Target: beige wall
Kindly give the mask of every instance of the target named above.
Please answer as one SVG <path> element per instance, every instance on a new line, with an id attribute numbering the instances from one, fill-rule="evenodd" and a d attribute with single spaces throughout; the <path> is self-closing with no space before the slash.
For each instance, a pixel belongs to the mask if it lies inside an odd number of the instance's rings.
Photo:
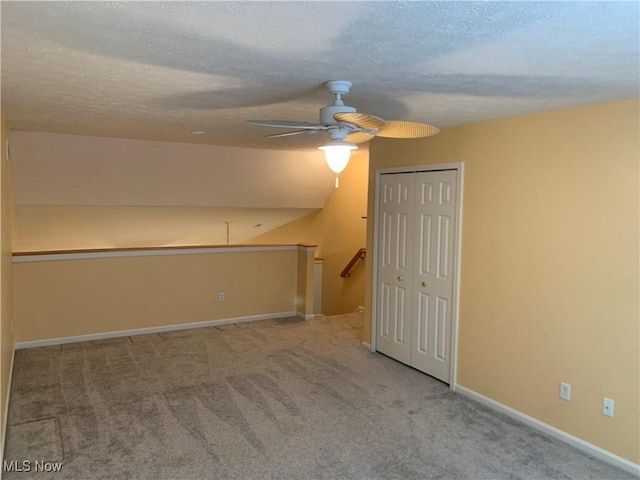
<path id="1" fill-rule="evenodd" d="M 9 398 L 9 382 L 11 370 L 14 345 L 13 322 L 12 271 L 11 257 L 12 247 L 11 243 L 13 210 L 11 165 L 6 155 L 6 146 L 9 139 L 9 129 L 4 115 L 0 112 L 1 121 L 0 164 L 0 221 L 1 225 L 0 248 L 0 263 L 1 267 L 0 280 L 0 430 L 0 458 L 4 450 L 5 430 L 6 422 L 5 413 L 7 409 Z"/>
<path id="2" fill-rule="evenodd" d="M 365 245 L 367 220 L 360 217 L 366 216 L 367 194 L 368 156 L 367 152 L 357 152 L 340 176 L 340 187 L 334 190 L 322 210 L 308 215 L 253 239 L 248 243 L 309 243 L 318 245 L 316 256 L 323 258 L 322 313 L 328 315 L 351 312 L 360 306 L 364 306 L 365 288 L 365 264 L 357 265 L 353 270 L 350 278 L 341 278 L 339 274 L 356 252 Z"/>
<path id="3" fill-rule="evenodd" d="M 14 302 L 16 323 L 15 342 L 22 342 L 126 330 L 295 311 L 297 263 L 297 247 L 291 247 L 286 250 L 105 258 L 80 259 L 14 264 Z M 225 292 L 224 303 L 218 303 L 218 292 Z"/>
<path id="4" fill-rule="evenodd" d="M 452 162 L 465 162 L 458 366 L 459 384 L 634 462 L 640 461 L 639 181 L 639 101 L 635 99 L 488 122 L 445 130 L 436 137 L 412 141 L 376 140 L 371 147 L 369 218 L 373 218 L 375 198 L 373 190 L 376 168 Z M 616 400 L 614 419 L 601 414 L 603 396 Z M 572 384 L 571 402 L 559 400 L 559 381 Z M 368 229 L 368 247 L 372 249 L 373 226 Z M 365 338 L 371 338 L 369 322 Z M 369 286 L 373 272 L 368 268 Z"/>
<path id="5" fill-rule="evenodd" d="M 67 206 L 57 205 L 15 205 L 16 219 L 13 241 L 14 251 L 38 251 L 80 249 L 200 245 L 225 245 L 227 240 L 226 221 L 230 221 L 229 244 L 240 244 L 257 235 L 315 211 L 311 209 L 293 208 L 230 208 L 204 207 Z"/>

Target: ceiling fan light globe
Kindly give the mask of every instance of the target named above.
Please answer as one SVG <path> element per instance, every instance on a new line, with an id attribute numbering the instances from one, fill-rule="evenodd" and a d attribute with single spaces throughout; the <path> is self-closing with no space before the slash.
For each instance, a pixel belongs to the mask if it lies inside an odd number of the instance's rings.
<path id="1" fill-rule="evenodd" d="M 332 142 L 332 143 L 319 147 L 319 149 L 323 150 L 325 154 L 325 158 L 331 170 L 337 174 L 341 173 L 347 165 L 350 159 L 351 151 L 357 148 L 356 146 L 347 142 Z"/>

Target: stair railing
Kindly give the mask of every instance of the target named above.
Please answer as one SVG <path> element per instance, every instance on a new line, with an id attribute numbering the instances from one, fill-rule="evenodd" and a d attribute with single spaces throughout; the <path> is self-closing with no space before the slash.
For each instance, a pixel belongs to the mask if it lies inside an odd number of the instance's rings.
<path id="1" fill-rule="evenodd" d="M 358 263 L 358 260 L 364 260 L 366 255 L 366 248 L 360 248 L 339 275 L 344 278 L 350 277 L 352 268 Z"/>

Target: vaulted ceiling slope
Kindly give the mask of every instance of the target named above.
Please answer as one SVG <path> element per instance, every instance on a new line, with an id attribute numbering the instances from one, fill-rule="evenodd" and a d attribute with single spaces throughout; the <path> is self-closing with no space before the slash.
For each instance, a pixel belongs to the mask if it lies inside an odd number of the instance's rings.
<path id="1" fill-rule="evenodd" d="M 286 119 L 315 122 L 318 108 L 330 100 L 321 85 L 328 79 L 349 79 L 355 84 L 346 101 L 362 111 L 386 118 L 419 121 L 445 127 L 526 113 L 635 96 L 639 95 L 639 11 L 638 2 L 598 2 L 2 2 L 2 105 L 13 129 L 282 149 L 316 149 L 323 134 L 264 139 L 271 130 L 246 124 L 247 119 Z M 193 136 L 191 130 L 205 130 L 205 135 Z"/>
<path id="2" fill-rule="evenodd" d="M 333 175 L 320 155 L 314 152 L 260 150 L 247 148 L 37 132 L 14 131 L 11 138 L 11 157 L 13 168 L 16 215 L 14 245 L 17 251 L 93 248 L 243 243 L 265 232 L 322 208 L 333 189 Z"/>
<path id="3" fill-rule="evenodd" d="M 288 208 L 321 209 L 333 188 L 333 175 L 319 154 L 299 151 L 274 151 L 222 146 L 205 145 L 35 132 L 15 131 L 12 136 L 11 153 L 13 168 L 16 205 L 133 206 L 247 208 Z"/>

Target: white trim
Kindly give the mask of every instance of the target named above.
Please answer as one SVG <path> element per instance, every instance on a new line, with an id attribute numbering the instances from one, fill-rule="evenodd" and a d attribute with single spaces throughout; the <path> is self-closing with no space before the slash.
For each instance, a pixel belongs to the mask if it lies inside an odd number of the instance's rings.
<path id="1" fill-rule="evenodd" d="M 2 435 L 0 445 L 0 461 L 4 461 L 4 456 L 6 437 L 6 431 L 8 423 L 8 418 L 10 398 L 12 382 L 13 371 L 15 356 L 16 347 L 14 346 L 11 358 L 10 368 L 9 375 L 8 383 L 6 392 L 7 394 L 6 403 L 4 406 L 4 414 L 1 435 Z M 1 470 L 0 472 L 0 479 L 1 477 Z"/>
<path id="2" fill-rule="evenodd" d="M 29 263 L 38 262 L 61 261 L 86 259 L 157 256 L 180 255 L 214 254 L 269 251 L 296 250 L 300 248 L 305 249 L 315 249 L 315 247 L 301 247 L 294 245 L 283 245 L 279 246 L 258 246 L 226 247 L 180 248 L 159 249 L 147 250 L 132 250 L 88 252 L 59 253 L 12 256 L 12 263 Z"/>
<path id="3" fill-rule="evenodd" d="M 372 345 L 364 341 L 361 342 L 362 347 L 369 351 L 373 353 L 375 351 L 372 346 Z"/>
<path id="4" fill-rule="evenodd" d="M 374 196 L 374 214 L 373 241 L 373 247 L 370 256 L 372 260 L 372 280 L 371 303 L 371 351 L 374 352 L 377 350 L 377 313 L 378 259 L 378 243 L 379 221 L 379 198 L 381 175 L 381 170 L 387 169 L 378 169 L 376 172 Z"/>
<path id="5" fill-rule="evenodd" d="M 454 254 L 456 265 L 455 273 L 456 277 L 453 287 L 454 304 L 454 311 L 452 312 L 451 353 L 450 389 L 454 391 L 457 377 L 457 358 L 460 293 L 460 286 L 462 239 L 463 192 L 464 162 L 383 168 L 376 169 L 374 209 L 374 219 L 373 250 L 372 254 L 373 260 L 372 316 L 371 317 L 372 329 L 371 350 L 375 352 L 377 348 L 377 324 L 376 320 L 377 294 L 378 260 L 379 204 L 379 196 L 381 176 L 386 174 L 403 173 L 424 172 L 442 170 L 457 170 L 457 215 L 456 236 L 454 240 Z"/>
<path id="6" fill-rule="evenodd" d="M 457 381 L 457 368 L 458 350 L 459 328 L 460 295 L 461 279 L 462 247 L 462 225 L 463 209 L 464 163 L 461 162 L 458 168 L 457 183 L 458 195 L 456 235 L 454 242 L 454 256 L 456 264 L 455 271 L 456 276 L 453 291 L 454 296 L 452 318 L 453 322 L 452 327 L 451 350 L 450 381 L 450 389 L 453 389 Z"/>
<path id="7" fill-rule="evenodd" d="M 316 252 L 315 251 L 317 247 L 314 245 L 310 246 L 306 245 L 297 245 L 297 249 L 301 251 L 314 252 Z M 314 261 L 315 263 L 315 258 Z"/>
<path id="8" fill-rule="evenodd" d="M 303 320 L 312 320 L 316 318 L 316 314 L 308 314 L 306 315 L 300 312 L 296 312 L 295 315 L 298 319 Z"/>
<path id="9" fill-rule="evenodd" d="M 387 174 L 400 173 L 406 173 L 423 172 L 439 170 L 459 170 L 463 166 L 463 162 L 455 162 L 451 163 L 433 164 L 409 166 L 382 168 L 376 170 L 376 176 Z"/>
<path id="10" fill-rule="evenodd" d="M 460 385 L 457 385 L 452 389 L 456 392 L 504 414 L 540 431 L 600 460 L 610 465 L 614 466 L 634 475 L 640 477 L 640 465 L 632 462 L 590 443 L 530 416 L 496 401 L 492 399 Z"/>
<path id="11" fill-rule="evenodd" d="M 23 342 L 19 342 L 15 344 L 15 350 L 22 349 L 71 343 L 114 338 L 172 331 L 223 325 L 228 324 L 240 323 L 297 316 L 296 312 L 291 311 L 283 312 L 240 317 L 217 320 L 178 324 L 154 327 L 149 327 L 100 333 L 48 339 Z"/>

